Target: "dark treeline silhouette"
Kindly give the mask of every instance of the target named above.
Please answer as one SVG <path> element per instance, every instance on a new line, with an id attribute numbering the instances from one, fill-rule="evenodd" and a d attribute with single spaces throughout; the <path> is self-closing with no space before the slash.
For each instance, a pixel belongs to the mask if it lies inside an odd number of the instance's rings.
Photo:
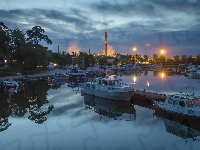
<path id="1" fill-rule="evenodd" d="M 47 94 L 48 90 L 53 89 L 57 89 L 61 87 L 61 85 L 60 84 L 56 84 L 52 85 L 53 84 L 48 84 L 45 82 L 41 82 L 31 83 L 25 82 L 24 87 L 22 90 L 18 91 L 18 93 L 13 93 L 7 92 L 10 90 L 11 92 L 11 88 L 1 93 L 0 94 L 0 131 L 3 131 L 7 129 L 11 124 L 10 122 L 9 124 L 9 116 L 16 117 L 16 118 L 25 116 L 28 112 L 28 119 L 38 124 L 42 124 L 43 122 L 47 120 L 46 114 L 47 115 L 51 112 L 54 107 L 51 103 L 50 105 L 47 99 Z"/>

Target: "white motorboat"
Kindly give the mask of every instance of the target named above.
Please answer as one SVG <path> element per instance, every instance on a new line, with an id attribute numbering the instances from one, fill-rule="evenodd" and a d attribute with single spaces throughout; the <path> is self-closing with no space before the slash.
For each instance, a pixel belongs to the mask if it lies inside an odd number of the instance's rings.
<path id="1" fill-rule="evenodd" d="M 141 71 L 142 69 L 143 68 L 137 65 L 127 65 L 122 67 L 118 70 L 123 71 Z"/>
<path id="2" fill-rule="evenodd" d="M 66 74 L 70 76 L 71 77 L 86 77 L 87 76 L 83 70 L 80 70 L 75 68 L 73 69 L 67 69 Z"/>
<path id="3" fill-rule="evenodd" d="M 62 80 L 69 79 L 69 75 L 68 75 L 65 73 L 60 73 L 56 72 L 54 75 L 54 79 L 61 79 Z"/>
<path id="4" fill-rule="evenodd" d="M 86 94 L 93 95 L 99 97 L 113 100 L 130 101 L 130 100 L 134 94 L 134 92 L 133 83 L 121 83 L 122 80 L 117 78 L 115 75 L 114 78 L 107 78 L 109 77 L 104 78 L 100 77 L 93 80 L 89 82 L 87 82 L 82 85 L 82 90 L 80 91 L 84 94 Z"/>
<path id="5" fill-rule="evenodd" d="M 166 96 L 166 100 L 163 102 L 158 101 L 154 101 L 154 105 L 157 109 L 161 109 L 167 111 L 171 113 L 175 113 L 179 114 L 183 116 L 185 115 L 189 116 L 200 117 L 200 97 L 194 96 L 194 93 L 193 95 L 189 95 L 185 93 L 186 94 L 179 93 L 181 94 L 167 95 Z"/>

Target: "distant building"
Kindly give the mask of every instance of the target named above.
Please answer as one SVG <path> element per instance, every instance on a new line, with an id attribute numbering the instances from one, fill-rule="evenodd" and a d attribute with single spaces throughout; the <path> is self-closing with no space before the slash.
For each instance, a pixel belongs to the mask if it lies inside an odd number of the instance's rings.
<path id="1" fill-rule="evenodd" d="M 110 56 L 106 57 L 106 59 L 108 63 L 112 63 L 113 65 L 113 61 L 114 62 L 116 58 L 114 57 L 108 57 Z"/>

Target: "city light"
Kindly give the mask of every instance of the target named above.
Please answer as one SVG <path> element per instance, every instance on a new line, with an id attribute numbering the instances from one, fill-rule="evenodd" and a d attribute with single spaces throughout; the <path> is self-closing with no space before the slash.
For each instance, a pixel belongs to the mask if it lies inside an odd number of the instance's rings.
<path id="1" fill-rule="evenodd" d="M 161 55 L 164 55 L 165 54 L 165 50 L 163 49 L 160 50 Z"/>
<path id="2" fill-rule="evenodd" d="M 146 86 L 150 86 L 150 84 L 148 80 L 146 82 Z"/>
<path id="3" fill-rule="evenodd" d="M 137 49 L 136 47 L 133 47 L 133 48 L 134 53 Z"/>
<path id="4" fill-rule="evenodd" d="M 137 80 L 136 76 L 133 77 L 133 82 L 135 83 Z"/>
<path id="5" fill-rule="evenodd" d="M 161 76 L 162 80 L 163 79 L 165 75 L 162 71 Z"/>

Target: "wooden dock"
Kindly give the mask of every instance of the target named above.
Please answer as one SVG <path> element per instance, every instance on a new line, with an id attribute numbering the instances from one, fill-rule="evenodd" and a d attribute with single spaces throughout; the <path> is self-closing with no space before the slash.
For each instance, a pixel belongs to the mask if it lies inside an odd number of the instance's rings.
<path id="1" fill-rule="evenodd" d="M 165 101 L 166 97 L 166 95 L 165 94 L 161 94 L 149 92 L 137 90 L 136 91 L 135 89 L 133 98 L 141 98 L 152 101 Z"/>

